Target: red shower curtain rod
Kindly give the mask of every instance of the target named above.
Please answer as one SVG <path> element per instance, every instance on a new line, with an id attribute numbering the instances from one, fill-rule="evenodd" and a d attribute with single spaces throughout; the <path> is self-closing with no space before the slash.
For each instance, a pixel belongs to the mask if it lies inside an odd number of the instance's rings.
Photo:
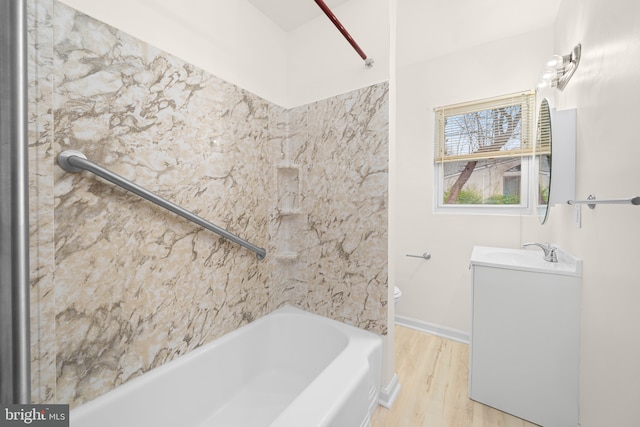
<path id="1" fill-rule="evenodd" d="M 325 4 L 323 0 L 315 0 L 316 3 L 333 23 L 336 27 L 356 51 L 361 58 L 365 61 L 365 66 L 368 68 L 372 67 L 373 63 L 373 59 L 367 57 L 367 56 L 357 43 L 341 23 L 329 7 Z"/>

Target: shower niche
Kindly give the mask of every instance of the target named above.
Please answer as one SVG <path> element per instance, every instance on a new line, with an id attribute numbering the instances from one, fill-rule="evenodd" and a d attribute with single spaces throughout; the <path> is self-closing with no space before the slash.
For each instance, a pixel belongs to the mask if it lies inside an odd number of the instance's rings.
<path id="1" fill-rule="evenodd" d="M 304 219 L 300 214 L 289 214 L 287 215 L 280 215 L 276 223 L 277 228 L 276 237 L 276 250 L 275 255 L 276 259 L 283 261 L 288 260 L 292 261 L 298 259 L 299 255 L 299 245 L 296 240 L 297 232 L 303 225 Z"/>
<path id="2" fill-rule="evenodd" d="M 272 289 L 272 301 L 276 307 L 285 302 L 292 303 L 304 307 L 307 296 L 307 269 L 306 258 L 302 253 L 304 248 L 303 239 L 307 218 L 301 209 L 302 203 L 302 185 L 300 173 L 301 169 L 298 165 L 287 162 L 276 166 L 276 201 L 275 214 L 272 223 L 274 251 L 273 255 L 278 265 L 272 273 L 273 284 Z"/>
<path id="3" fill-rule="evenodd" d="M 299 167 L 292 165 L 282 165 L 277 167 L 277 203 L 279 215 L 283 216 L 299 214 L 300 212 L 300 190 Z"/>
<path id="4" fill-rule="evenodd" d="M 300 245 L 296 243 L 296 231 L 301 229 L 304 225 L 304 218 L 301 211 L 301 194 L 300 169 L 297 165 L 287 164 L 283 164 L 276 167 L 277 179 L 277 207 L 276 230 L 276 249 L 275 258 L 282 261 L 290 261 L 297 260 L 299 256 L 298 250 Z"/>

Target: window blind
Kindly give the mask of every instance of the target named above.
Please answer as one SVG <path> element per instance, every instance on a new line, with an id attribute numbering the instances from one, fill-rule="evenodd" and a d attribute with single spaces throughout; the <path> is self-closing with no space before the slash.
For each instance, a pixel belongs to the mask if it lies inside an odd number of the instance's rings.
<path id="1" fill-rule="evenodd" d="M 435 108 L 436 128 L 435 161 L 440 162 L 487 159 L 533 155 L 536 151 L 534 141 L 535 95 L 534 90 L 481 100 Z"/>

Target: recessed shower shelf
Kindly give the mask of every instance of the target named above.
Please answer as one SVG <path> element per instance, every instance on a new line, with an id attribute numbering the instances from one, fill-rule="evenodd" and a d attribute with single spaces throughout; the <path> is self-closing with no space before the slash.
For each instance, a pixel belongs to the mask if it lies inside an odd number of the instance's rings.
<path id="1" fill-rule="evenodd" d="M 278 211 L 281 216 L 296 214 L 300 212 L 300 175 L 299 168 L 288 164 L 283 164 L 277 167 L 277 201 Z"/>
<path id="2" fill-rule="evenodd" d="M 289 216 L 298 215 L 302 214 L 302 211 L 299 209 L 281 209 L 278 211 L 278 215 L 281 216 Z"/>
<path id="3" fill-rule="evenodd" d="M 300 170 L 300 166 L 296 164 L 286 163 L 283 163 L 276 165 L 276 170 L 277 170 L 279 174 L 284 173 L 284 174 L 291 173 L 296 175 L 298 174 Z"/>
<path id="4" fill-rule="evenodd" d="M 275 258 L 278 260 L 295 260 L 299 257 L 297 252 L 280 252 L 275 254 Z"/>

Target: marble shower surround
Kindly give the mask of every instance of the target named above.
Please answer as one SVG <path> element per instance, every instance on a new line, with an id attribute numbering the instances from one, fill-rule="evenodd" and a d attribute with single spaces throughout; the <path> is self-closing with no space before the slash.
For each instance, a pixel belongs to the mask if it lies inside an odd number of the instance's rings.
<path id="1" fill-rule="evenodd" d="M 278 260 L 273 274 L 281 276 L 272 282 L 270 298 L 277 300 L 282 298 L 315 313 L 382 334 L 386 334 L 387 287 L 388 159 L 388 84 L 383 83 L 289 110 L 287 144 L 279 164 L 280 168 L 298 170 L 296 178 L 300 189 L 293 214 L 276 215 L 274 227 L 286 236 L 278 249 L 284 249 L 295 256 Z"/>
<path id="2" fill-rule="evenodd" d="M 288 303 L 380 333 L 386 333 L 387 169 L 388 136 L 387 83 L 290 110 L 283 109 L 71 8 L 51 0 L 33 0 L 28 3 L 30 56 L 30 125 L 33 401 L 78 405 Z M 258 261 L 254 254 L 88 173 L 69 174 L 54 164 L 56 155 L 66 149 L 82 150 L 88 158 L 270 251 L 265 261 Z M 300 176 L 297 185 L 299 213 L 282 217 L 278 207 L 278 164 L 295 163 Z M 297 252 L 296 258 L 285 260 L 275 257 L 283 244 Z"/>

